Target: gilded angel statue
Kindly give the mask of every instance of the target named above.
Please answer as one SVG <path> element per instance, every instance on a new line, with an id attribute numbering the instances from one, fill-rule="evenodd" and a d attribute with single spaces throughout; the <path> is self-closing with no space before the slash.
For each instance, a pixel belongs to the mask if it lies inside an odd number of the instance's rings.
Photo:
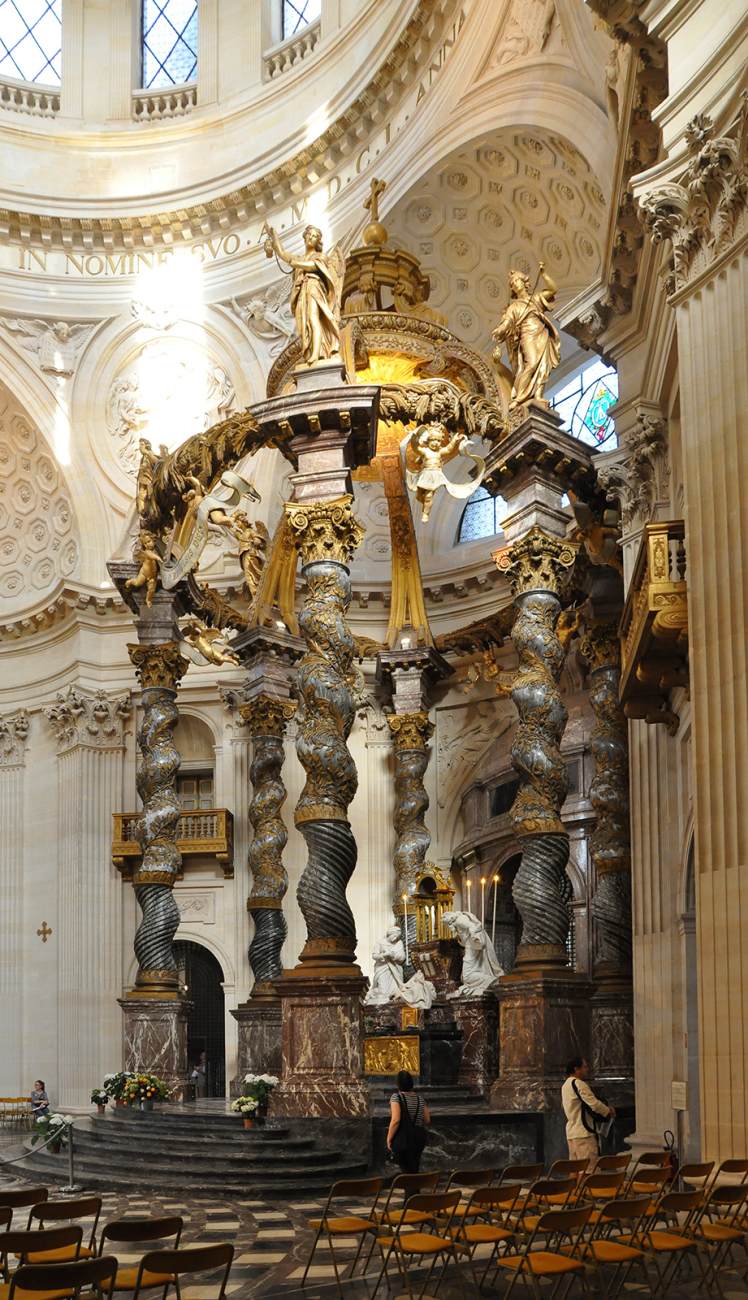
<path id="1" fill-rule="evenodd" d="M 186 624 L 183 630 L 184 641 L 206 662 L 220 667 L 225 664 L 240 665 L 240 660 L 231 650 L 223 638 L 223 633 L 218 629 L 208 627 L 203 621 L 193 617 Z"/>
<path id="2" fill-rule="evenodd" d="M 345 258 L 338 243 L 328 253 L 324 253 L 322 232 L 316 226 L 308 225 L 303 232 L 304 253 L 300 256 L 291 253 L 282 246 L 274 229 L 266 223 L 264 247 L 267 256 L 272 257 L 274 253 L 292 269 L 293 277 L 290 303 L 301 344 L 304 361 L 310 366 L 338 354 L 340 342 L 340 306 L 345 266 Z"/>
<path id="3" fill-rule="evenodd" d="M 433 422 L 418 427 L 411 433 L 406 449 L 406 478 L 409 489 L 414 493 L 422 508 L 421 520 L 425 523 L 429 519 L 435 494 L 439 488 L 445 487 L 453 497 L 464 499 L 472 495 L 482 478 L 485 468 L 484 459 L 466 450 L 473 442 L 462 432 L 451 434 L 442 423 Z M 475 468 L 471 470 L 471 480 L 463 485 L 451 482 L 443 472 L 443 466 L 456 455 L 464 455 L 475 462 Z"/>
<path id="4" fill-rule="evenodd" d="M 161 558 L 156 548 L 157 543 L 154 534 L 147 530 L 141 528 L 133 549 L 134 558 L 139 565 L 139 570 L 137 574 L 125 582 L 125 589 L 138 590 L 145 587 L 145 605 L 151 609 L 158 584 L 160 563 Z"/>
<path id="5" fill-rule="evenodd" d="M 560 340 L 557 328 L 549 313 L 557 292 L 557 287 L 540 262 L 539 273 L 546 287 L 538 292 L 531 288 L 529 276 L 517 269 L 509 272 L 510 301 L 492 334 L 498 345 L 493 354 L 494 360 L 500 363 L 502 343 L 506 345 L 514 378 L 509 409 L 513 410 L 531 400 L 535 400 L 547 405 L 544 398 L 544 388 L 553 369 L 558 365 L 560 357 Z"/>
<path id="6" fill-rule="evenodd" d="M 266 525 L 261 521 L 252 524 L 245 511 L 236 510 L 231 519 L 231 530 L 238 544 L 238 556 L 244 576 L 246 586 L 250 597 L 254 597 L 259 586 L 267 556 L 267 547 L 270 539 Z"/>

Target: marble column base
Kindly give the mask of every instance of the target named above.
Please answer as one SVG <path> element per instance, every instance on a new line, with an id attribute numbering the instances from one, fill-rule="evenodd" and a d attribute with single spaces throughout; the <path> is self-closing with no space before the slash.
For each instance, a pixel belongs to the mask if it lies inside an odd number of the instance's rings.
<path id="1" fill-rule="evenodd" d="M 479 998 L 450 1000 L 449 1006 L 453 1011 L 456 1023 L 462 1034 L 462 1054 L 457 1082 L 475 1093 L 483 1095 L 488 1093 L 490 1086 L 497 1080 L 499 1059 L 499 1038 L 498 1034 L 499 1012 L 498 1000 L 494 994 L 489 993 Z"/>
<path id="2" fill-rule="evenodd" d="M 594 1078 L 604 1094 L 618 1109 L 634 1104 L 634 1059 L 633 998 L 631 980 L 624 978 L 606 978 L 598 981 L 591 1003 L 591 1062 Z"/>
<path id="3" fill-rule="evenodd" d="M 274 1117 L 323 1117 L 354 1118 L 369 1114 L 369 1093 L 362 1075 L 362 999 L 368 983 L 362 975 L 319 978 L 305 973 L 297 967 L 274 982 L 282 1004 L 282 1082 L 271 1094 L 270 1115 Z"/>
<path id="4" fill-rule="evenodd" d="M 230 1013 L 238 1024 L 238 1073 L 231 1083 L 231 1097 L 242 1095 L 244 1077 L 247 1073 L 281 1075 L 282 1065 L 282 1004 L 277 994 L 253 996 Z"/>
<path id="5" fill-rule="evenodd" d="M 502 978 L 496 991 L 499 1003 L 499 1077 L 489 1090 L 492 1109 L 503 1111 L 560 1111 L 560 1091 L 565 1075 L 565 1064 L 575 1054 L 590 1055 L 590 1003 L 592 984 L 587 977 L 567 969 L 562 972 L 539 972 L 533 975 L 513 974 Z"/>
<path id="6" fill-rule="evenodd" d="M 124 1015 L 124 1070 L 152 1073 L 165 1080 L 172 1091 L 171 1101 L 181 1101 L 185 1097 L 188 1081 L 187 1020 L 191 1004 L 183 998 L 161 999 L 135 996 L 118 999 Z"/>

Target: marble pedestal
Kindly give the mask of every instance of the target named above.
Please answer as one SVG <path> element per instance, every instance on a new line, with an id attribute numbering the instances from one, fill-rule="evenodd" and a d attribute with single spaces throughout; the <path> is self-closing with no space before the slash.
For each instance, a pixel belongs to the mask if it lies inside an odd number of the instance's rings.
<path id="1" fill-rule="evenodd" d="M 270 1114 L 275 1117 L 358 1118 L 369 1114 L 369 1093 L 362 1076 L 362 998 L 368 983 L 362 975 L 343 974 L 320 977 L 296 968 L 275 981 L 282 1005 L 282 1081 L 271 1095 Z"/>
<path id="2" fill-rule="evenodd" d="M 394 1078 L 400 1068 L 409 1069 L 417 1078 L 418 1083 L 425 1087 L 453 1087 L 461 1082 L 460 1069 L 463 1053 L 462 1030 L 452 1003 L 436 1003 L 429 1010 L 405 1008 L 399 1004 L 391 1003 L 382 1007 L 364 1007 L 364 1030 L 368 1047 L 376 1047 L 379 1039 L 385 1040 L 391 1048 L 385 1059 L 391 1064 L 370 1071 L 368 1077 Z M 417 1053 L 418 1065 L 417 1069 L 410 1063 L 413 1058 L 408 1048 L 413 1037 L 418 1039 Z M 365 1055 L 375 1058 L 378 1053 L 365 1050 Z M 396 1049 L 399 1044 L 403 1049 L 398 1053 Z M 494 1044 L 497 1036 L 494 1029 Z"/>
<path id="3" fill-rule="evenodd" d="M 133 996 L 118 999 L 124 1015 L 124 1070 L 152 1073 L 165 1080 L 172 1091 L 172 1100 L 179 1101 L 184 1099 L 188 1083 L 187 1018 L 192 1004 L 181 998 L 162 999 Z"/>
<path id="4" fill-rule="evenodd" d="M 600 1090 L 619 1110 L 634 1105 L 634 1061 L 633 998 L 631 981 L 626 979 L 604 979 L 598 983 L 591 1001 L 591 1062 L 594 1079 Z"/>
<path id="5" fill-rule="evenodd" d="M 230 1013 L 238 1024 L 238 1072 L 231 1085 L 231 1096 L 241 1095 L 245 1075 L 249 1073 L 274 1075 L 280 1077 L 282 1069 L 282 1005 L 279 996 L 272 994 L 253 996 Z"/>
<path id="6" fill-rule="evenodd" d="M 478 1094 L 487 1094 L 491 1085 L 497 1080 L 499 1062 L 499 1004 L 495 994 L 488 993 L 479 998 L 451 1000 L 448 1005 L 453 1011 L 456 1024 L 462 1035 L 462 1052 L 457 1082 Z"/>
<path id="7" fill-rule="evenodd" d="M 499 1076 L 490 1089 L 491 1108 L 501 1111 L 560 1111 L 560 1093 L 567 1061 L 576 1053 L 590 1057 L 590 1000 L 592 985 L 588 978 L 566 969 L 512 974 L 501 979 L 497 991 L 499 1007 Z"/>

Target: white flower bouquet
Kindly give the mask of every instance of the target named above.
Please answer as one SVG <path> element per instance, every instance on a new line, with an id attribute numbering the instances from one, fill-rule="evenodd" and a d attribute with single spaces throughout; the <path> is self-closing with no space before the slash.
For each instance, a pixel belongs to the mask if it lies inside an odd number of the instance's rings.
<path id="1" fill-rule="evenodd" d="M 242 1096 L 233 1101 L 230 1108 L 232 1112 L 239 1113 L 250 1118 L 258 1108 L 259 1103 L 256 1098 L 248 1096 Z"/>

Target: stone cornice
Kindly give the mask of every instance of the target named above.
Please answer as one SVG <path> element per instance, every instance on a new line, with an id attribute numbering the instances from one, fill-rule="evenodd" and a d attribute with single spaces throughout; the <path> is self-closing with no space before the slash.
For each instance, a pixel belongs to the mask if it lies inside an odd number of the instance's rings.
<path id="1" fill-rule="evenodd" d="M 120 748 L 124 742 L 124 733 L 133 708 L 130 694 L 111 696 L 102 690 L 88 691 L 71 686 L 64 692 L 58 692 L 54 703 L 41 711 L 54 730 L 59 754 L 80 746 L 99 749 Z"/>

